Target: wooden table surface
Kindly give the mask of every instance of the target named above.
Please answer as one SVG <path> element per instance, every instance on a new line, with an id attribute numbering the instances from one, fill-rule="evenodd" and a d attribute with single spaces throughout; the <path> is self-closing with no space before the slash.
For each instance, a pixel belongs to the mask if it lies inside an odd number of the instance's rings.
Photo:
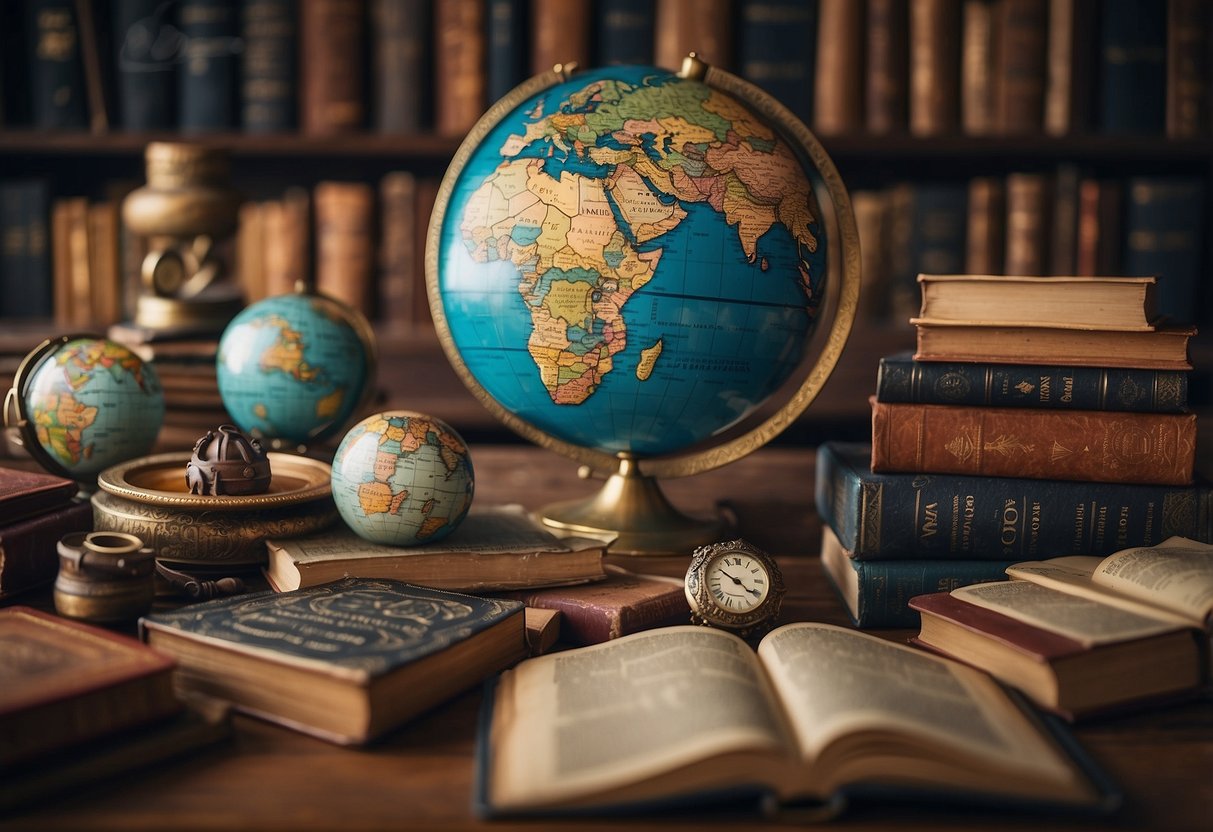
<path id="1" fill-rule="evenodd" d="M 516 829 L 525 826 L 514 822 L 479 823 L 471 814 L 472 754 L 480 691 L 470 691 L 407 725 L 376 746 L 360 750 L 343 749 L 251 718 L 237 717 L 232 741 L 115 783 L 98 784 L 49 805 L 0 820 L 2 829 L 127 830 L 226 830 Z M 1112 819 L 1076 820 L 1007 814 L 989 816 L 946 809 L 869 807 L 855 810 L 838 821 L 850 829 L 873 829 L 1209 829 L 1213 824 L 1213 706 L 1204 701 L 1153 713 L 1093 723 L 1074 729 L 1082 744 L 1126 792 L 1126 808 Z M 820 527 L 813 511 L 813 450 L 808 448 L 767 448 L 733 465 L 692 478 L 667 482 L 665 491 L 677 507 L 704 514 L 723 504 L 737 517 L 739 534 L 779 556 L 788 583 L 785 619 L 845 623 L 844 613 L 825 582 L 816 558 Z M 595 484 L 577 479 L 574 465 L 546 451 L 523 446 L 473 446 L 478 502 L 520 501 L 535 507 L 553 499 L 592 493 Z M 751 819 L 681 815 L 628 822 L 628 829 L 697 829 L 728 824 L 757 825 Z M 678 574 L 686 561 L 644 561 L 639 568 Z M 578 827 L 617 828 L 619 819 L 576 823 Z M 568 828 L 569 822 L 552 821 L 535 827 Z M 905 639 L 907 631 L 884 631 L 888 638 Z"/>

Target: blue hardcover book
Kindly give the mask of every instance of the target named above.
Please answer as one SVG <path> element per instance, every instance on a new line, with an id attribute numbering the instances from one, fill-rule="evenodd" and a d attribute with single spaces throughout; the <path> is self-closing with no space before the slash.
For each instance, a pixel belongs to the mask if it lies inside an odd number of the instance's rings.
<path id="1" fill-rule="evenodd" d="M 61 130 L 85 130 L 88 126 L 88 113 L 86 101 L 78 19 L 74 3 L 70 0 L 31 0 L 27 8 L 29 74 L 33 126 L 38 129 Z"/>
<path id="2" fill-rule="evenodd" d="M 270 133 L 291 130 L 296 127 L 296 103 L 298 96 L 296 72 L 298 31 L 296 10 L 291 0 L 246 0 L 241 9 L 241 26 L 243 45 L 241 56 L 241 125 L 245 131 L 253 133 Z"/>
<path id="3" fill-rule="evenodd" d="M 520 660 L 526 655 L 523 605 L 516 601 L 487 599 L 386 580 L 348 578 L 328 584 L 284 593 L 264 592 L 225 598 L 143 618 L 139 625 L 143 640 L 177 659 L 179 686 L 229 701 L 241 710 L 338 743 L 353 744 L 369 741 Z"/>
<path id="4" fill-rule="evenodd" d="M 673 627 L 632 635 L 600 645 L 535 658 L 502 675 L 485 689 L 477 736 L 473 808 L 481 817 L 598 817 L 675 812 L 736 821 L 748 828 L 759 813 L 789 822 L 823 821 L 855 803 L 914 804 L 929 811 L 981 807 L 1027 813 L 1109 813 L 1122 803 L 1115 785 L 1083 752 L 1062 722 L 1038 715 L 1022 698 L 979 671 L 925 652 L 843 627 L 818 623 L 793 623 L 773 631 L 754 649 L 734 635 L 703 627 Z"/>
<path id="5" fill-rule="evenodd" d="M 112 17 L 112 36 L 116 81 L 117 124 L 124 130 L 137 131 L 166 130 L 176 126 L 176 72 L 182 46 L 181 38 L 172 18 L 173 6 L 160 0 L 115 0 Z"/>
<path id="6" fill-rule="evenodd" d="M 530 52 L 527 34 L 529 18 L 527 13 L 529 4 L 526 0 L 489 0 L 486 19 L 487 31 L 487 48 L 486 65 L 488 98 L 491 103 L 497 101 L 526 79 Z"/>
<path id="7" fill-rule="evenodd" d="M 1158 0 L 1117 0 L 1100 5 L 1099 53 L 1101 126 L 1105 133 L 1163 136 L 1165 125 L 1166 87 L 1166 30 L 1167 4 Z"/>
<path id="8" fill-rule="evenodd" d="M 1123 254 L 1124 274 L 1157 276 L 1157 304 L 1159 314 L 1183 324 L 1195 322 L 1199 306 L 1201 285 L 1204 275 L 1201 267 L 1207 238 L 1207 223 L 1205 217 L 1205 183 L 1201 178 L 1141 176 L 1129 179 L 1127 184 L 1125 248 Z"/>
<path id="9" fill-rule="evenodd" d="M 1156 370 L 1032 365 L 1001 365 L 968 363 L 916 362 L 908 352 L 880 359 L 876 400 L 883 402 L 957 405 L 1173 413 L 1187 412 L 1188 376 L 1185 372 Z"/>
<path id="10" fill-rule="evenodd" d="M 807 124 L 812 118 L 817 35 L 817 3 L 813 0 L 742 0 L 739 7 L 739 23 L 737 47 L 739 73 L 771 94 Z"/>
<path id="11" fill-rule="evenodd" d="M 861 628 L 917 628 L 920 623 L 919 613 L 908 606 L 910 599 L 918 595 L 946 591 L 972 584 L 1006 580 L 1005 569 L 1017 561 L 1011 560 L 940 559 L 857 560 L 845 549 L 829 526 L 823 528 L 820 558 L 825 572 L 847 611 L 852 623 Z"/>
<path id="12" fill-rule="evenodd" d="M 654 59 L 654 24 L 655 4 L 650 0 L 600 0 L 595 5 L 595 31 L 597 64 L 601 66 L 616 64 L 651 65 Z"/>
<path id="13" fill-rule="evenodd" d="M 0 181 L 0 318 L 49 318 L 53 316 L 53 299 L 48 222 L 50 207 L 49 183 L 40 179 Z"/>
<path id="14" fill-rule="evenodd" d="M 920 558 L 994 560 L 1034 560 L 1075 554 L 1104 556 L 1129 547 L 1154 545 L 1174 535 L 1213 543 L 1213 489 L 1206 484 L 1162 486 L 909 473 L 872 473 L 870 444 L 826 442 L 817 451 L 815 504 L 821 519 L 833 529 L 845 549 L 861 560 Z"/>
<path id="15" fill-rule="evenodd" d="M 179 127 L 185 131 L 219 131 L 235 127 L 238 121 L 239 23 L 234 0 L 183 0 L 177 11 L 178 23 L 183 39 L 182 64 L 178 75 Z"/>

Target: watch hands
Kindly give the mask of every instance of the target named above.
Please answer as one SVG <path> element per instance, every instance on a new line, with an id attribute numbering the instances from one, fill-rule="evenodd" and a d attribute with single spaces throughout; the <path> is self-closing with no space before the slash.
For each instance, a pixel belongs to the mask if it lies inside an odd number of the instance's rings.
<path id="1" fill-rule="evenodd" d="M 742 587 L 747 592 L 757 597 L 761 594 L 758 589 L 745 587 L 742 581 L 722 569 L 720 572 L 730 579 L 738 586 Z"/>

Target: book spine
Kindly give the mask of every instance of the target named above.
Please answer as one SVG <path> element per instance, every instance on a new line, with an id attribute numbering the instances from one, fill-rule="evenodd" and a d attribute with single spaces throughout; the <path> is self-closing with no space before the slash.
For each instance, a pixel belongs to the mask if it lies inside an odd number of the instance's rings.
<path id="1" fill-rule="evenodd" d="M 851 195 L 860 245 L 862 283 L 858 312 L 860 321 L 884 322 L 889 320 L 889 266 L 887 256 L 889 201 L 887 191 L 853 191 Z"/>
<path id="2" fill-rule="evenodd" d="M 594 29 L 596 36 L 597 61 L 599 65 L 624 64 L 650 65 L 654 61 L 654 7 L 651 0 L 600 0 L 595 5 L 596 21 Z"/>
<path id="3" fill-rule="evenodd" d="M 1046 0 L 1000 0 L 997 10 L 996 28 L 1000 41 L 997 50 L 995 121 L 997 130 L 1003 134 L 1037 134 L 1042 130 L 1046 74 L 1046 48 L 1048 12 Z"/>
<path id="4" fill-rule="evenodd" d="M 15 180 L 0 183 L 0 318 L 50 318 L 53 314 L 53 292 L 50 268 L 48 223 L 49 205 L 49 188 L 46 182 L 39 180 Z"/>
<path id="5" fill-rule="evenodd" d="M 1047 31 L 1047 75 L 1044 106 L 1044 130 L 1048 135 L 1061 136 L 1088 130 L 1092 125 L 1096 61 L 1098 0 L 1049 0 Z"/>
<path id="6" fill-rule="evenodd" d="M 365 118 L 364 82 L 361 61 L 364 43 L 364 3 L 360 0 L 311 0 L 300 5 L 301 51 L 301 124 L 304 134 L 327 135 L 354 132 L 362 128 Z"/>
<path id="7" fill-rule="evenodd" d="M 1141 412 L 1182 413 L 1187 409 L 1187 373 L 1173 371 L 1084 367 L 916 362 L 907 356 L 882 357 L 878 371 L 877 398 L 881 402 Z"/>
<path id="8" fill-rule="evenodd" d="M 7 527 L 0 534 L 0 598 L 53 582 L 58 572 L 59 561 L 55 544 L 65 534 L 91 531 L 93 523 L 92 505 L 86 501 L 63 509 L 40 515 Z"/>
<path id="9" fill-rule="evenodd" d="M 818 20 L 817 2 L 798 2 L 794 0 L 746 0 L 740 4 L 737 43 L 738 68 L 741 75 L 766 90 L 806 123 L 811 121 L 813 113 Z"/>
<path id="10" fill-rule="evenodd" d="M 1120 182 L 1083 179 L 1079 186 L 1078 246 L 1076 254 L 1076 274 L 1082 276 L 1112 275 L 1121 273 L 1121 218 L 1122 190 Z"/>
<path id="11" fill-rule="evenodd" d="M 1155 0 L 1120 0 L 1101 6 L 1100 49 L 1100 106 L 1102 130 L 1107 133 L 1161 135 L 1165 129 L 1166 81 L 1166 4 Z"/>
<path id="12" fill-rule="evenodd" d="M 1014 561 L 1002 560 L 985 561 L 977 560 L 854 561 L 850 564 L 857 571 L 859 594 L 855 624 L 862 628 L 912 628 L 920 625 L 919 613 L 908 606 L 909 600 L 917 595 L 950 590 L 977 583 L 1006 580 L 1005 570 Z"/>
<path id="13" fill-rule="evenodd" d="M 907 105 L 909 76 L 907 31 L 908 27 L 908 0 L 868 0 L 867 6 L 865 117 L 865 125 L 869 133 L 882 134 L 905 130 L 907 123 Z"/>
<path id="14" fill-rule="evenodd" d="M 1183 485 L 1192 482 L 1195 453 L 1196 415 L 996 408 L 975 408 L 920 404 L 888 404 L 873 400 L 873 471 L 951 473 L 996 476 L 1071 479 L 1084 481 Z"/>
<path id="15" fill-rule="evenodd" d="M 1052 228 L 1050 236 L 1049 273 L 1053 275 L 1077 275 L 1077 261 L 1079 213 L 1079 197 L 1080 177 L 1078 169 L 1075 165 L 1064 164 L 1059 166 L 1053 180 Z"/>
<path id="16" fill-rule="evenodd" d="M 178 24 L 184 40 L 183 60 L 178 78 L 179 110 L 179 127 L 185 131 L 218 131 L 232 128 L 237 122 L 237 92 L 239 28 L 235 3 L 230 0 L 184 0 L 178 10 Z"/>
<path id="17" fill-rule="evenodd" d="M 958 0 L 911 0 L 909 25 L 910 37 L 909 55 L 910 69 L 909 118 L 910 132 L 915 135 L 928 136 L 955 133 L 959 123 L 960 29 L 960 8 Z"/>
<path id="18" fill-rule="evenodd" d="M 175 30 L 169 17 L 170 8 L 160 0 L 116 0 L 113 11 L 113 40 L 117 86 L 117 123 L 123 130 L 134 131 L 165 130 L 177 125 L 175 64 L 179 45 L 173 35 Z"/>
<path id="19" fill-rule="evenodd" d="M 1167 68 L 1166 133 L 1170 138 L 1189 139 L 1208 137 L 1210 129 L 1210 51 L 1213 47 L 1209 3 L 1205 0 L 1170 0 L 1168 7 L 1167 32 Z"/>
<path id="20" fill-rule="evenodd" d="M 381 317 L 387 324 L 409 329 L 415 318 L 414 305 L 427 303 L 423 292 L 419 298 L 416 293 L 420 287 L 413 271 L 416 245 L 416 181 L 413 173 L 398 171 L 387 174 L 380 183 L 381 227 L 379 261 L 379 293 Z"/>
<path id="21" fill-rule="evenodd" d="M 85 96 L 80 36 L 73 0 L 31 0 L 27 21 L 30 31 L 30 74 L 33 123 L 35 128 L 54 130 L 83 130 L 88 128 L 88 116 Z"/>
<path id="22" fill-rule="evenodd" d="M 526 78 L 529 64 L 528 16 L 526 0 L 489 0 L 487 16 L 487 86 L 488 100 L 493 103 L 503 97 Z"/>
<path id="23" fill-rule="evenodd" d="M 916 281 L 917 274 L 958 274 L 963 272 L 965 253 L 965 236 L 967 224 L 967 190 L 965 186 L 946 184 L 914 185 L 911 241 L 914 267 L 909 280 Z"/>
<path id="24" fill-rule="evenodd" d="M 1203 180 L 1183 177 L 1135 177 L 1127 182 L 1126 230 L 1124 256 L 1124 266 L 1128 274 L 1154 275 L 1158 277 L 1157 312 L 1181 324 L 1194 322 L 1202 276 L 1201 264 L 1207 226 L 1204 216 L 1205 189 Z"/>
<path id="25" fill-rule="evenodd" d="M 364 183 L 322 182 L 315 187 L 316 255 L 316 287 L 320 292 L 345 303 L 368 318 L 372 316 L 370 297 L 374 258 L 373 238 L 374 196 L 372 188 Z"/>
<path id="26" fill-rule="evenodd" d="M 533 75 L 549 71 L 557 64 L 575 63 L 582 68 L 589 67 L 591 58 L 590 43 L 592 12 L 589 0 L 531 0 L 530 9 L 531 58 L 530 64 Z"/>
<path id="27" fill-rule="evenodd" d="M 1048 233 L 1051 223 L 1049 178 L 1043 174 L 1016 173 L 1008 175 L 1006 184 L 1007 200 L 1007 222 L 1004 273 L 1008 275 L 1039 276 L 1046 274 Z"/>
<path id="28" fill-rule="evenodd" d="M 374 66 L 372 79 L 374 128 L 381 133 L 415 133 L 421 131 L 424 100 L 429 77 L 427 42 L 430 30 L 429 5 L 423 0 L 372 0 L 371 7 L 373 26 L 371 30 Z"/>
<path id="29" fill-rule="evenodd" d="M 486 8 L 481 0 L 445 0 L 434 5 L 435 59 L 435 128 L 439 134 L 451 136 L 463 135 L 473 126 L 485 109 L 487 88 L 485 31 Z"/>
<path id="30" fill-rule="evenodd" d="M 961 126 L 964 133 L 971 135 L 989 135 L 995 131 L 995 108 L 997 100 L 995 57 L 995 0 L 965 0 L 962 10 L 961 34 L 962 70 L 960 78 L 961 92 Z"/>
<path id="31" fill-rule="evenodd" d="M 31 10 L 23 3 L 0 3 L 0 124 L 6 127 L 29 126 L 31 119 L 30 83 L 26 82 L 15 83 L 10 79 L 27 79 L 31 66 L 31 41 L 28 36 L 30 28 L 25 21 Z"/>
<path id="32" fill-rule="evenodd" d="M 310 240 L 311 217 L 310 196 L 304 188 L 292 188 L 285 193 L 282 200 L 263 202 L 263 220 L 265 275 L 265 290 L 268 297 L 293 292 L 300 282 L 308 283 L 311 271 Z"/>
<path id="33" fill-rule="evenodd" d="M 293 130 L 296 124 L 296 47 L 298 23 L 294 4 L 286 0 L 247 0 L 242 8 L 242 36 L 243 40 L 241 94 L 241 126 L 249 133 L 271 133 Z"/>
<path id="34" fill-rule="evenodd" d="M 863 4 L 846 0 L 820 0 L 816 66 L 813 123 L 816 132 L 825 136 L 857 132 L 863 123 Z"/>
<path id="35" fill-rule="evenodd" d="M 655 62 L 658 66 L 676 71 L 681 67 L 682 59 L 694 50 L 701 59 L 713 66 L 728 70 L 733 66 L 733 33 L 732 0 L 657 0 L 655 22 Z"/>
<path id="36" fill-rule="evenodd" d="M 859 559 L 950 558 L 1023 560 L 1072 555 L 1104 556 L 1126 548 L 1155 545 L 1173 535 L 1205 542 L 1213 542 L 1213 490 L 1207 486 L 1163 486 L 934 474 L 884 474 L 870 471 L 867 446 L 838 446 L 827 442 L 818 453 L 815 503 L 823 520 L 835 531 L 843 547 Z"/>
<path id="37" fill-rule="evenodd" d="M 965 269 L 968 274 L 1000 274 L 1004 266 L 1005 251 L 1006 205 L 1005 187 L 1002 179 L 995 177 L 976 177 L 969 181 L 968 200 L 969 208 L 965 244 L 966 248 Z"/>

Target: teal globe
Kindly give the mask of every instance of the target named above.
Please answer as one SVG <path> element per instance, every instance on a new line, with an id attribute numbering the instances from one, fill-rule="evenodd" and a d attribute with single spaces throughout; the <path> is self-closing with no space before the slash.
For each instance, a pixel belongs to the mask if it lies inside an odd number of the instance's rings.
<path id="1" fill-rule="evenodd" d="M 26 440 L 37 457 L 51 470 L 85 482 L 107 467 L 149 453 L 163 423 L 165 408 L 163 390 L 153 366 L 119 343 L 95 336 L 66 337 L 47 343 L 30 355 L 18 375 L 16 387 Z"/>
<path id="2" fill-rule="evenodd" d="M 826 232 L 802 151 L 747 104 L 716 87 L 650 67 L 612 67 L 577 75 L 522 100 L 463 155 L 463 165 L 447 175 L 448 196 L 431 244 L 436 246 L 435 316 L 444 337 L 474 383 L 505 411 L 541 432 L 575 446 L 645 457 L 672 453 L 714 438 L 752 413 L 802 367 L 826 289 Z"/>
<path id="3" fill-rule="evenodd" d="M 464 519 L 473 498 L 474 472 L 466 444 L 455 430 L 439 419 L 406 411 L 388 411 L 363 419 L 348 432 L 337 449 L 332 468 L 332 493 L 341 517 L 359 536 L 377 543 L 406 546 L 438 541 L 454 530 Z"/>
<path id="4" fill-rule="evenodd" d="M 368 324 L 360 314 L 341 303 L 321 295 L 293 294 L 268 298 L 246 308 L 233 319 L 221 337 L 218 350 L 217 375 L 219 391 L 229 415 L 242 430 L 253 435 L 299 444 L 317 441 L 342 429 L 362 398 L 373 373 L 374 347 Z"/>

